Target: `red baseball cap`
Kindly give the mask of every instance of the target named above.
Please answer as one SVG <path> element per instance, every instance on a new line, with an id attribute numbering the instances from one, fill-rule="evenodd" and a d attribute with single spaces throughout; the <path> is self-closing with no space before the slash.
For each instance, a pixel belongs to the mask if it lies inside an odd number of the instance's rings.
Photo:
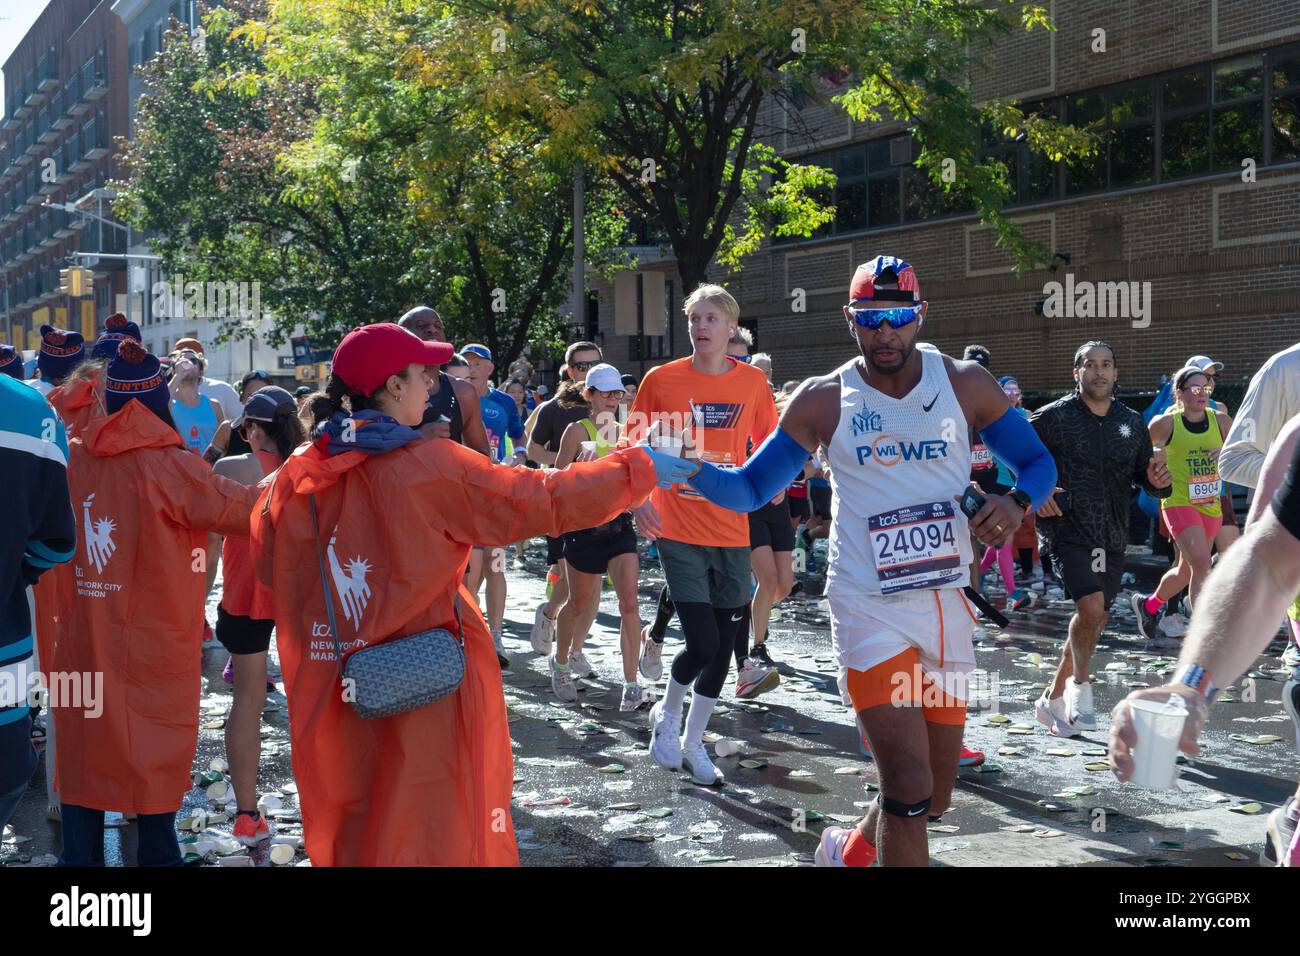
<path id="1" fill-rule="evenodd" d="M 384 385 L 390 375 L 401 373 L 409 364 L 436 366 L 447 363 L 454 353 L 454 346 L 444 342 L 427 342 L 394 323 L 378 323 L 355 328 L 342 339 L 333 356 L 332 371 L 349 386 L 350 393 L 368 397 Z"/>
<path id="2" fill-rule="evenodd" d="M 857 267 L 851 282 L 849 296 L 851 306 L 863 301 L 890 301 L 919 304 L 922 300 L 916 273 L 910 264 L 893 256 L 880 255 Z M 876 289 L 876 282 L 883 280 L 896 282 L 897 289 Z"/>

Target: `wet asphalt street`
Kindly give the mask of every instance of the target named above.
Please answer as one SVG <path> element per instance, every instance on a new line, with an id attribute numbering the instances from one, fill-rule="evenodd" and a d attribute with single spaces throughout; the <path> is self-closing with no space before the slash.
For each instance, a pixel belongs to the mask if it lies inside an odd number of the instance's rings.
<path id="1" fill-rule="evenodd" d="M 579 704 L 564 706 L 553 699 L 545 659 L 533 652 L 527 636 L 545 584 L 541 549 L 533 548 L 525 570 L 510 570 L 505 645 L 512 662 L 504 680 L 515 759 L 514 821 L 523 864 L 572 866 L 809 865 L 824 825 L 859 818 L 876 785 L 875 766 L 861 755 L 852 716 L 840 700 L 824 602 L 817 598 L 788 598 L 772 628 L 769 649 L 780 663 L 781 685 L 754 701 L 736 701 L 730 678 L 707 737 L 739 741 L 741 753 L 714 760 L 727 779 L 723 788 L 702 788 L 651 763 L 645 710 L 627 715 L 617 710 L 621 683 L 616 600 L 609 588 L 585 650 L 600 679 L 580 682 Z M 1255 664 L 1253 687 L 1234 687 L 1215 707 L 1201 756 L 1183 766 L 1178 790 L 1155 792 L 1120 784 L 1102 768 L 1109 709 L 1132 687 L 1162 684 L 1178 653 L 1177 641 L 1147 642 L 1138 635 L 1123 591 L 1093 662 L 1099 731 L 1067 741 L 1052 737 L 1033 719 L 1032 704 L 1059 659 L 1071 605 L 1048 594 L 1036 607 L 1014 613 L 1010 629 L 985 628 L 976 634 L 978 666 L 986 673 L 987 697 L 971 702 L 964 742 L 988 755 L 984 767 L 962 769 L 950 811 L 930 829 L 933 866 L 1255 866 L 1268 812 L 1294 791 L 1298 766 L 1293 727 L 1281 708 L 1280 637 Z M 271 693 L 264 716 L 261 791 L 280 797 L 276 832 L 287 837 L 302 833 L 291 770 L 285 697 Z M 59 847 L 57 826 L 45 822 L 43 767 L 14 816 L 1 855 L 9 865 L 51 862 Z M 226 654 L 216 643 L 204 649 L 203 722 L 195 765 L 196 775 L 225 753 L 222 727 L 231 696 L 220 675 Z M 267 846 L 248 855 L 226 842 L 230 824 L 217 822 L 193 838 L 209 865 L 271 865 Z M 105 848 L 109 866 L 134 860 L 134 827 L 111 813 Z M 644 561 L 641 612 L 650 616 L 662 579 L 657 566 Z M 181 820 L 222 806 L 197 785 L 186 797 Z M 681 636 L 670 628 L 665 668 Z M 813 576 L 808 587 L 820 593 L 821 578 Z M 300 850 L 291 862 L 306 865 Z"/>

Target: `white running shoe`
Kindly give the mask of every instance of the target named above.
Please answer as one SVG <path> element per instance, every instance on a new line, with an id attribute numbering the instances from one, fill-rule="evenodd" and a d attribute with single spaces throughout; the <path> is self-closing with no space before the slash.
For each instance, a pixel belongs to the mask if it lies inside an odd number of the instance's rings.
<path id="1" fill-rule="evenodd" d="M 663 671 L 662 658 L 663 645 L 650 637 L 650 624 L 642 628 L 642 648 L 639 663 L 639 670 L 642 676 L 651 681 L 657 681 L 662 678 Z"/>
<path id="2" fill-rule="evenodd" d="M 1066 720 L 1064 698 L 1049 699 L 1045 690 L 1042 695 L 1035 703 L 1034 708 L 1036 719 L 1047 727 L 1050 734 L 1060 737 L 1071 737 L 1079 735 L 1079 731 Z"/>
<path id="3" fill-rule="evenodd" d="M 553 692 L 558 699 L 566 704 L 576 702 L 578 697 L 572 664 L 567 668 L 560 668 L 555 658 L 551 656 L 549 663 Z"/>
<path id="4" fill-rule="evenodd" d="M 852 829 L 838 826 L 826 826 L 821 835 L 819 845 L 814 855 L 815 865 L 819 867 L 843 867 L 847 865 L 843 859 L 843 849 L 852 833 Z"/>
<path id="5" fill-rule="evenodd" d="M 735 693 L 738 698 L 751 699 L 778 686 L 780 682 L 780 676 L 775 667 L 770 667 L 758 664 L 747 657 L 737 676 Z"/>
<path id="6" fill-rule="evenodd" d="M 510 662 L 504 651 L 503 636 L 501 631 L 494 631 L 492 635 L 494 646 L 501 669 L 505 670 L 509 667 Z"/>
<path id="7" fill-rule="evenodd" d="M 680 717 L 675 727 L 662 715 L 663 703 L 658 701 L 649 711 L 649 721 L 651 732 L 650 753 L 654 761 L 661 767 L 668 770 L 676 771 L 681 769 L 683 756 L 680 739 Z"/>
<path id="8" fill-rule="evenodd" d="M 723 775 L 713 764 L 709 758 L 705 747 L 702 742 L 688 747 L 682 747 L 681 756 L 682 767 L 691 773 L 693 782 L 700 785 L 707 786 L 722 785 L 725 781 Z"/>
<path id="9" fill-rule="evenodd" d="M 619 708 L 620 712 L 630 712 L 639 709 L 646 701 L 645 688 L 638 683 L 629 685 L 625 683 L 622 693 Z"/>
<path id="10" fill-rule="evenodd" d="M 590 663 L 583 654 L 581 648 L 575 648 L 570 652 L 570 665 L 576 678 L 593 678 L 597 677 L 597 673 Z"/>
<path id="11" fill-rule="evenodd" d="M 1067 720 L 1076 731 L 1095 731 L 1097 728 L 1091 683 L 1078 683 L 1071 678 L 1066 680 L 1063 700 L 1064 704 L 1063 711 Z"/>
<path id="12" fill-rule="evenodd" d="M 1157 626 L 1157 631 L 1167 637 L 1174 638 L 1182 638 L 1187 634 L 1189 627 L 1189 620 L 1182 613 L 1175 613 L 1162 618 Z"/>
<path id="13" fill-rule="evenodd" d="M 556 626 L 556 622 L 552 619 L 547 617 L 544 612 L 547 605 L 543 604 L 536 609 L 534 624 L 531 631 L 530 640 L 533 648 L 538 654 L 550 655 Z"/>

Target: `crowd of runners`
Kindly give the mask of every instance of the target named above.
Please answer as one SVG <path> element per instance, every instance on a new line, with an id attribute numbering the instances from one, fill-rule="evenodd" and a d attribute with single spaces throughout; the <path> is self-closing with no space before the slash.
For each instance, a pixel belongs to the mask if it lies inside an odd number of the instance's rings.
<path id="1" fill-rule="evenodd" d="M 251 846 L 273 835 L 257 804 L 261 715 L 274 639 L 286 696 L 307 851 L 314 864 L 517 864 L 514 834 L 492 811 L 510 804 L 513 768 L 501 672 L 511 666 L 503 638 L 511 548 L 518 569 L 531 542 L 544 540 L 548 597 L 534 609 L 530 646 L 545 656 L 556 703 L 576 703 L 579 680 L 598 676 L 583 650 L 608 584 L 618 600 L 622 711 L 645 713 L 652 768 L 686 772 L 700 786 L 725 784 L 704 743 L 710 718 L 722 697 L 755 698 L 780 685 L 773 608 L 824 578 L 842 699 L 879 774 L 879 797 L 857 826 L 825 828 L 816 857 L 819 865 L 925 865 L 928 827 L 947 810 L 958 769 L 985 759 L 963 743 L 977 624 L 1003 623 L 1055 587 L 1074 605 L 1056 674 L 1034 705 L 1035 718 L 1059 738 L 1105 729 L 1093 703 L 1090 663 L 1122 585 L 1135 495 L 1147 496 L 1175 557 L 1154 592 L 1130 596 L 1141 635 L 1183 638 L 1177 679 L 1129 698 L 1185 697 L 1191 714 L 1181 747 L 1191 754 L 1216 691 L 1235 682 L 1272 638 L 1284 613 L 1291 622 L 1283 700 L 1300 736 L 1300 597 L 1300 388 L 1300 344 L 1276 355 L 1256 374 L 1236 416 L 1211 398 L 1221 363 L 1196 355 L 1171 372 L 1169 407 L 1149 419 L 1114 398 L 1120 370 L 1105 341 L 1080 343 L 1065 396 L 1028 412 L 1017 380 L 978 344 L 951 358 L 922 340 L 928 306 L 909 263 L 883 254 L 856 268 L 842 314 L 856 351 L 838 370 L 778 387 L 725 287 L 703 284 L 684 301 L 692 354 L 633 377 L 608 363 L 594 341 L 570 343 L 552 396 L 523 358 L 502 372 L 485 344 L 451 345 L 438 312 L 426 305 L 343 337 L 324 388 L 291 394 L 253 371 L 235 387 L 207 378 L 202 344 L 188 338 L 164 358 L 146 352 L 137 326 L 115 313 L 96 342 L 44 325 L 34 380 L 24 381 L 23 355 L 0 344 L 0 448 L 13 514 L 0 552 L 0 675 L 24 694 L 0 699 L 0 827 L 28 787 L 44 737 L 48 818 L 61 824 L 63 865 L 101 865 L 105 810 L 137 820 L 140 865 L 180 865 L 174 817 L 189 786 L 199 722 L 200 641 L 213 636 L 229 653 L 223 677 L 234 686 L 225 744 L 237 806 L 233 837 Z M 402 673 L 357 689 L 365 652 L 427 646 L 443 633 L 459 648 L 459 671 L 433 700 L 394 705 Z M 103 713 L 26 697 L 31 674 L 103 674 Z M 1264 852 L 1275 865 L 1300 865 L 1300 792 L 1269 817 Z M 1111 763 L 1121 780 L 1131 775 L 1135 732 L 1127 700 L 1110 715 Z M 639 586 L 644 561 L 661 565 L 664 583 L 643 620 Z M 1224 481 L 1256 490 L 1242 536 Z M 365 712 L 356 694 L 385 696 L 383 717 Z M 393 656 L 409 681 L 420 682 L 422 661 Z M 220 570 L 216 621 L 203 612 Z"/>

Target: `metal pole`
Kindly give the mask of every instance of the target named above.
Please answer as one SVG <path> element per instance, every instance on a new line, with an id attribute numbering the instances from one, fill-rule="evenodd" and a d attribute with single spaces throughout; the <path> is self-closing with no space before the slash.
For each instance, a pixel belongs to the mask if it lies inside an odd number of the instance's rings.
<path id="1" fill-rule="evenodd" d="M 573 250 L 574 254 L 572 304 L 572 313 L 575 324 L 580 331 L 580 336 L 585 336 L 585 307 L 584 250 L 583 220 L 584 216 L 584 173 L 581 162 L 575 162 L 574 171 Z"/>

